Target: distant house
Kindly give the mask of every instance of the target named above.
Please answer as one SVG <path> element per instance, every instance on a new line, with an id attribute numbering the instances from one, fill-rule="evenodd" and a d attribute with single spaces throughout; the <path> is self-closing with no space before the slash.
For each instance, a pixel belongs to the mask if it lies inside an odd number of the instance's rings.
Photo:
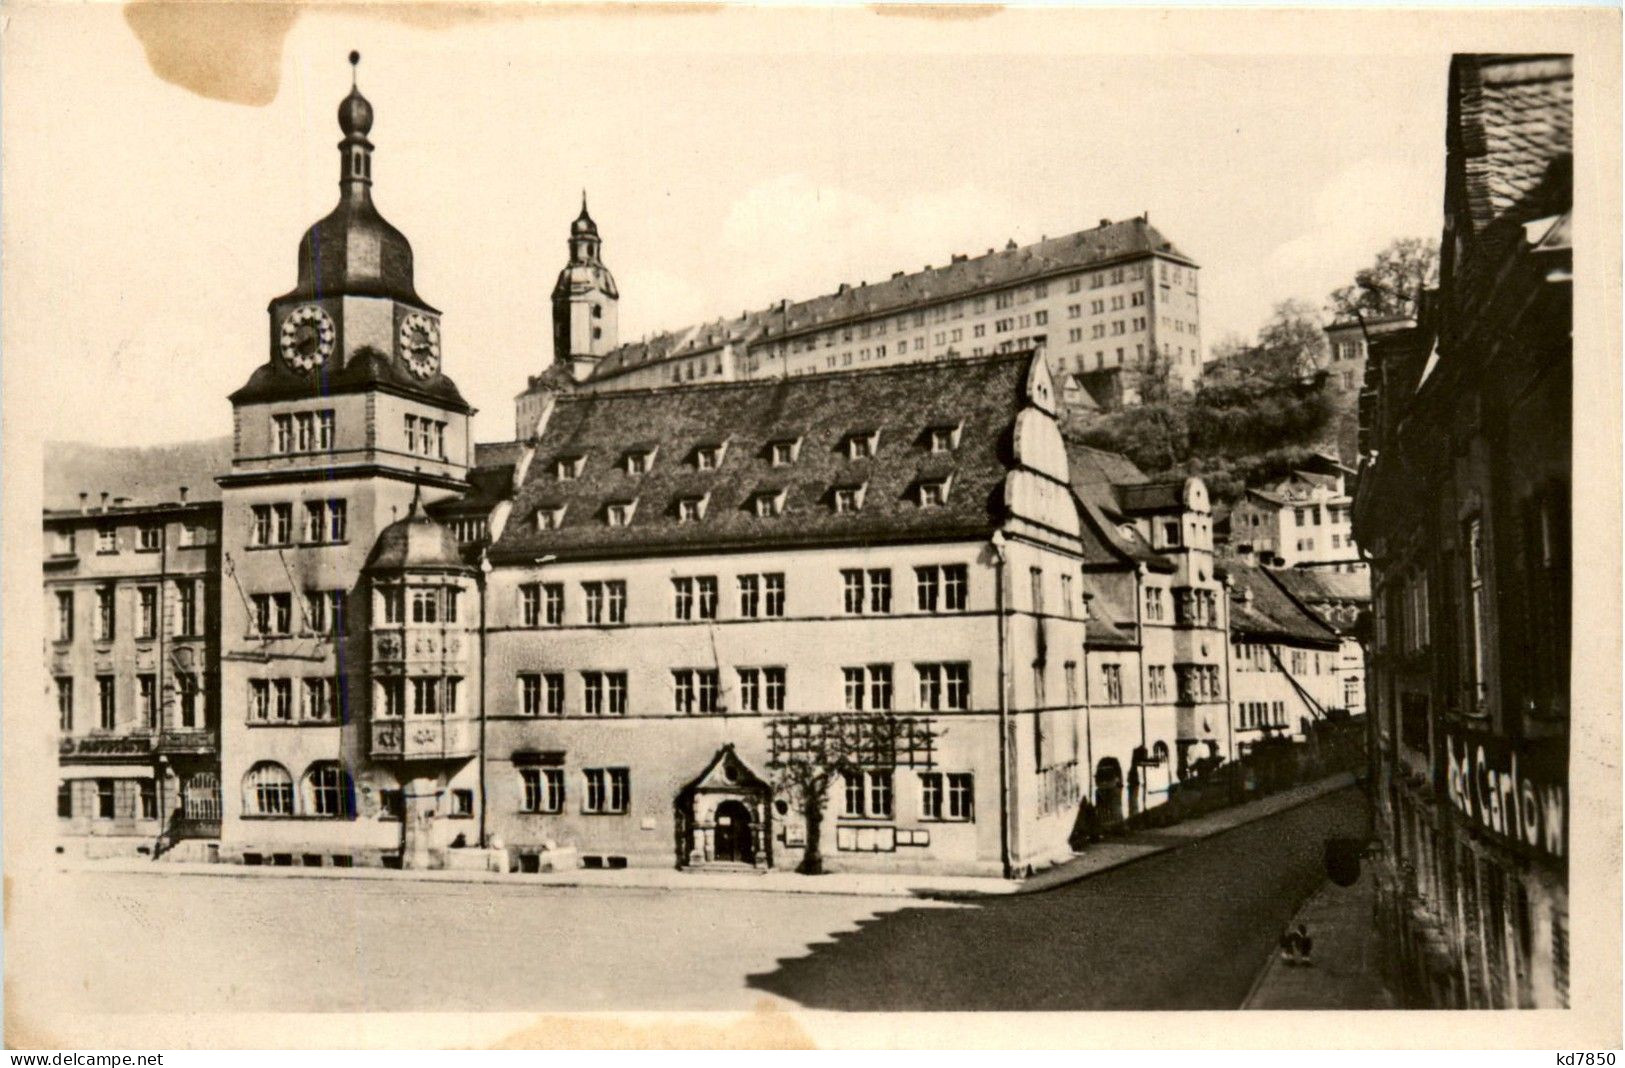
<path id="1" fill-rule="evenodd" d="M 1366 570 L 1354 542 L 1351 523 L 1352 499 L 1348 491 L 1348 480 L 1355 472 L 1331 457 L 1322 455 L 1285 477 L 1260 487 L 1250 488 L 1229 515 L 1228 547 L 1236 559 L 1246 562 L 1357 573 Z"/>

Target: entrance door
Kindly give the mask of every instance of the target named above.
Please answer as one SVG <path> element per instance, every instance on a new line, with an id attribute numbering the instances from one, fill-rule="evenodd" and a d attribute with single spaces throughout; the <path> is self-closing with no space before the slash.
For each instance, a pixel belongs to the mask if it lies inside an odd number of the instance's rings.
<path id="1" fill-rule="evenodd" d="M 754 863 L 754 858 L 751 812 L 745 804 L 735 799 L 719 803 L 716 813 L 714 859 L 720 862 Z"/>

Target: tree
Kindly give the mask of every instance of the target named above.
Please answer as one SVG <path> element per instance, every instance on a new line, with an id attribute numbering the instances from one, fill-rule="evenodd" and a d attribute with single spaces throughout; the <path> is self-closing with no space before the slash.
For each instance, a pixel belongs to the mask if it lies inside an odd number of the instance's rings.
<path id="1" fill-rule="evenodd" d="M 1242 379 L 1262 380 L 1261 384 L 1276 385 L 1302 380 L 1324 364 L 1326 343 L 1318 312 L 1311 304 L 1299 300 L 1286 300 L 1276 305 L 1270 318 L 1260 330 L 1256 344 L 1240 349 L 1233 359 Z"/>
<path id="2" fill-rule="evenodd" d="M 870 770 L 894 771 L 897 766 L 934 767 L 935 741 L 940 735 L 929 718 L 897 717 L 885 714 L 831 713 L 776 718 L 768 722 L 770 749 L 769 767 L 775 772 L 775 786 L 804 817 L 807 841 L 798 871 L 803 874 L 822 874 L 821 826 L 832 786 L 846 776 Z"/>
<path id="3" fill-rule="evenodd" d="M 1424 289 L 1436 283 L 1439 255 L 1438 243 L 1422 238 L 1399 238 L 1379 253 L 1372 265 L 1357 272 L 1353 284 L 1339 288 L 1330 295 L 1330 308 L 1338 318 L 1364 321 L 1375 317 L 1398 316 L 1417 318 L 1419 297 Z"/>

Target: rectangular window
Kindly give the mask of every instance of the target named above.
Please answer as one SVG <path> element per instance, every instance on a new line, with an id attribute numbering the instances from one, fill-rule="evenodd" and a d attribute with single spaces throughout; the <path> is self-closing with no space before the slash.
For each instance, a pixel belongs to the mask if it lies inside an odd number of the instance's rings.
<path id="1" fill-rule="evenodd" d="M 143 586 L 137 589 L 138 604 L 136 624 L 136 638 L 141 639 L 151 639 L 156 636 L 158 620 L 157 587 Z"/>
<path id="2" fill-rule="evenodd" d="M 947 819 L 969 821 L 974 819 L 974 785 L 973 776 L 969 773 L 949 773 L 947 777 L 948 795 Z"/>
<path id="3" fill-rule="evenodd" d="M 107 820 L 115 819 L 115 781 L 110 779 L 100 779 L 96 781 L 97 795 L 97 818 Z"/>
<path id="4" fill-rule="evenodd" d="M 74 595 L 72 591 L 57 591 L 55 595 L 56 607 L 55 637 L 57 641 L 71 641 L 74 635 Z"/>
<path id="5" fill-rule="evenodd" d="M 434 716 L 439 714 L 438 686 L 439 680 L 431 678 L 412 678 L 411 683 L 412 704 L 411 711 L 414 716 Z"/>
<path id="6" fill-rule="evenodd" d="M 113 641 L 116 625 L 115 588 L 109 585 L 96 588 L 97 623 L 96 640 L 103 642 Z"/>
<path id="7" fill-rule="evenodd" d="M 117 715 L 115 689 L 115 677 L 111 675 L 98 675 L 97 679 L 99 716 L 98 721 L 99 729 L 103 731 L 114 731 L 117 726 Z"/>
<path id="8" fill-rule="evenodd" d="M 292 722 L 294 717 L 292 679 L 271 679 L 272 714 L 274 719 L 279 722 L 286 723 Z"/>
<path id="9" fill-rule="evenodd" d="M 842 669 L 844 684 L 844 708 L 849 711 L 863 711 L 866 693 L 866 680 L 864 667 L 847 667 Z"/>
<path id="10" fill-rule="evenodd" d="M 932 820 L 941 820 L 943 813 L 943 776 L 939 773 L 920 773 L 921 795 L 921 818 Z"/>
<path id="11" fill-rule="evenodd" d="M 784 712 L 786 704 L 786 669 L 782 667 L 769 667 L 763 669 L 764 700 L 765 710 L 769 712 Z"/>
<path id="12" fill-rule="evenodd" d="M 143 726 L 149 728 L 158 728 L 157 678 L 155 674 L 139 674 L 137 678 L 137 712 L 138 722 Z"/>
<path id="13" fill-rule="evenodd" d="M 199 611 L 199 593 L 201 582 L 194 580 L 182 580 L 177 583 L 178 619 L 178 636 L 193 636 L 201 633 Z"/>
<path id="14" fill-rule="evenodd" d="M 967 565 L 957 564 L 941 567 L 943 588 L 943 608 L 947 611 L 964 611 L 967 606 Z"/>
<path id="15" fill-rule="evenodd" d="M 272 417 L 273 428 L 274 451 L 278 453 L 288 453 L 293 451 L 293 425 L 292 416 L 288 414 L 279 414 Z"/>
<path id="16" fill-rule="evenodd" d="M 585 769 L 583 773 L 586 789 L 584 812 L 592 814 L 618 814 L 627 812 L 630 795 L 629 770 L 624 768 L 599 768 L 595 769 Z"/>
<path id="17" fill-rule="evenodd" d="M 693 592 L 694 582 L 692 578 L 684 577 L 672 578 L 673 596 L 673 608 L 674 618 L 681 621 L 693 619 Z"/>
<path id="18" fill-rule="evenodd" d="M 865 791 L 864 774 L 860 771 L 844 771 L 843 776 L 843 808 L 842 815 L 849 817 L 861 817 L 865 815 Z"/>
<path id="19" fill-rule="evenodd" d="M 860 614 L 864 612 L 866 603 L 865 590 L 865 572 L 861 569 L 847 569 L 841 571 L 843 583 L 843 597 L 844 609 L 847 614 Z"/>
<path id="20" fill-rule="evenodd" d="M 605 599 L 604 584 L 600 582 L 583 582 L 582 586 L 585 602 L 586 622 L 591 625 L 602 625 L 605 621 L 604 605 Z"/>
<path id="21" fill-rule="evenodd" d="M 935 566 L 915 567 L 916 576 L 917 602 L 917 609 L 924 612 L 935 612 L 938 608 L 941 590 L 939 569 Z"/>
<path id="22" fill-rule="evenodd" d="M 868 814 L 871 818 L 890 819 L 893 814 L 893 783 L 892 772 L 888 770 L 876 770 L 868 772 L 869 786 L 869 805 Z"/>
<path id="23" fill-rule="evenodd" d="M 1075 608 L 1073 578 L 1071 574 L 1063 572 L 1060 577 L 1061 603 L 1061 612 L 1069 618 L 1075 615 Z"/>
<path id="24" fill-rule="evenodd" d="M 1123 692 L 1121 670 L 1121 665 L 1111 664 L 1102 666 L 1103 681 L 1107 703 L 1114 704 L 1123 704 Z"/>
<path id="25" fill-rule="evenodd" d="M 738 580 L 740 612 L 742 618 L 757 618 L 760 613 L 760 583 L 757 575 L 739 575 Z"/>
<path id="26" fill-rule="evenodd" d="M 147 552 L 154 552 L 159 551 L 162 541 L 162 527 L 155 525 L 143 525 L 138 528 L 138 551 Z"/>
<path id="27" fill-rule="evenodd" d="M 326 451 L 334 448 L 334 410 L 323 410 L 315 413 L 317 421 L 317 433 L 316 448 Z"/>
<path id="28" fill-rule="evenodd" d="M 756 668 L 739 668 L 737 672 L 738 679 L 739 709 L 743 712 L 761 712 L 761 670 Z"/>
<path id="29" fill-rule="evenodd" d="M 604 715 L 605 705 L 604 675 L 600 671 L 582 672 L 583 692 L 583 710 L 586 715 L 599 716 Z"/>
<path id="30" fill-rule="evenodd" d="M 720 688 L 717 670 L 697 670 L 695 674 L 697 694 L 697 711 L 703 714 L 714 713 L 721 710 L 719 698 Z"/>
<path id="31" fill-rule="evenodd" d="M 118 549 L 116 527 L 111 524 L 104 524 L 97 528 L 97 553 L 102 554 L 116 553 Z"/>
<path id="32" fill-rule="evenodd" d="M 869 686 L 869 707 L 875 711 L 890 711 L 893 707 L 893 674 L 891 665 L 883 664 L 876 664 L 867 666 Z"/>
<path id="33" fill-rule="evenodd" d="M 59 729 L 63 734 L 71 733 L 74 726 L 74 705 L 73 678 L 65 676 L 60 676 L 55 679 L 56 694 L 59 716 Z"/>
<path id="34" fill-rule="evenodd" d="M 785 577 L 783 573 L 767 573 L 762 575 L 764 590 L 764 615 L 770 618 L 782 618 L 785 614 Z"/>
<path id="35" fill-rule="evenodd" d="M 964 710 L 968 709 L 969 685 L 969 664 L 962 662 L 940 664 L 916 664 L 919 687 L 919 706 L 921 710 Z"/>
<path id="36" fill-rule="evenodd" d="M 520 769 L 523 790 L 522 811 L 529 813 L 554 814 L 562 812 L 564 803 L 564 773 L 562 768 L 551 767 L 547 768 L 526 767 Z"/>
<path id="37" fill-rule="evenodd" d="M 293 541 L 293 509 L 291 503 L 279 503 L 271 506 L 272 528 L 272 545 L 290 545 Z"/>

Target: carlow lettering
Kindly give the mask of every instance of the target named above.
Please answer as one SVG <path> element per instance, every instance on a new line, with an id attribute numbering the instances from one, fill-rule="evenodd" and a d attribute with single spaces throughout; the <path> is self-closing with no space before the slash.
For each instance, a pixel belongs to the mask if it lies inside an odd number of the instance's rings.
<path id="1" fill-rule="evenodd" d="M 1561 860 L 1566 854 L 1566 773 L 1551 767 L 1552 761 L 1520 756 L 1505 740 L 1494 736 L 1453 732 L 1447 734 L 1447 787 L 1451 805 L 1479 826 L 1523 851 Z"/>

